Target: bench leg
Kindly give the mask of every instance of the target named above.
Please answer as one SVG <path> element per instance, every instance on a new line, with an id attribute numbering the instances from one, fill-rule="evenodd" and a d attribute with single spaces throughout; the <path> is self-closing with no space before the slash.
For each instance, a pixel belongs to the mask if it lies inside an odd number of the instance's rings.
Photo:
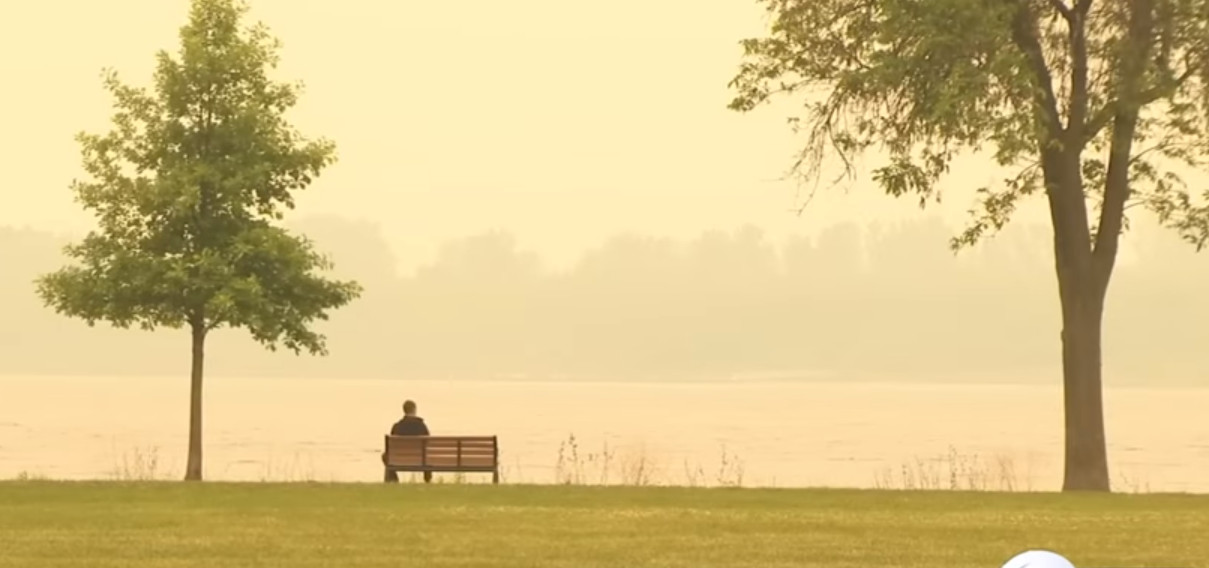
<path id="1" fill-rule="evenodd" d="M 399 483 L 398 473 L 393 470 L 389 469 L 385 469 L 384 476 L 384 483 Z"/>
<path id="2" fill-rule="evenodd" d="M 499 482 L 499 474 L 498 470 L 494 470 L 493 473 L 492 480 L 493 484 L 498 484 Z"/>
<path id="3" fill-rule="evenodd" d="M 430 471 L 425 471 L 423 474 L 424 482 L 427 483 L 431 483 L 433 475 L 434 474 Z"/>

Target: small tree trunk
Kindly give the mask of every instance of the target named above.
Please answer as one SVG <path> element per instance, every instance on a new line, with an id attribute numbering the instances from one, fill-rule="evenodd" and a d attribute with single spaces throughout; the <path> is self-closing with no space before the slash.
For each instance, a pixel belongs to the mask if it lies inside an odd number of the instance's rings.
<path id="1" fill-rule="evenodd" d="M 202 446 L 202 407 L 203 387 L 204 353 L 206 330 L 204 324 L 194 323 L 191 327 L 192 350 L 191 357 L 190 410 L 188 455 L 185 478 L 186 481 L 202 481 L 202 459 L 203 455 Z"/>
<path id="2" fill-rule="evenodd" d="M 1101 329 L 1103 305 L 1095 286 L 1072 286 L 1077 292 L 1063 296 L 1063 321 L 1062 342 L 1065 430 L 1065 459 L 1063 491 L 1110 491 L 1102 390 Z"/>

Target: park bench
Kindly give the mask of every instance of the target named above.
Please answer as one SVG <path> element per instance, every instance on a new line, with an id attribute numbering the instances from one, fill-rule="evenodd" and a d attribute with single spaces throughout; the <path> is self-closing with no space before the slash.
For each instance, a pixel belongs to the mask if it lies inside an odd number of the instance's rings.
<path id="1" fill-rule="evenodd" d="M 487 473 L 492 473 L 492 482 L 498 484 L 499 478 L 498 442 L 496 436 L 386 436 L 385 437 L 385 467 L 396 472 Z"/>

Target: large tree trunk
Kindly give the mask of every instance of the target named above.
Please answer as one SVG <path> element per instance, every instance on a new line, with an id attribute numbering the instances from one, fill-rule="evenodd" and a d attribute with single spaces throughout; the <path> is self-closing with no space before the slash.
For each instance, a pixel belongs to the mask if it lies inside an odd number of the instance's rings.
<path id="1" fill-rule="evenodd" d="M 1054 249 L 1062 319 L 1062 352 L 1064 397 L 1065 455 L 1063 491 L 1110 491 L 1102 394 L 1101 325 L 1111 265 L 1097 259 L 1092 245 L 1078 158 L 1050 156 L 1046 182 L 1053 188 L 1049 193 L 1054 234 Z"/>
<path id="2" fill-rule="evenodd" d="M 204 353 L 206 330 L 204 324 L 193 323 L 191 327 L 191 337 L 192 343 L 191 364 L 190 404 L 188 458 L 185 477 L 185 481 L 202 481 L 202 412 Z"/>
<path id="3" fill-rule="evenodd" d="M 1103 303 L 1094 297 L 1096 291 L 1087 289 L 1083 298 L 1064 297 L 1062 344 L 1065 428 L 1065 467 L 1063 491 L 1110 491 L 1102 392 L 1101 329 Z"/>

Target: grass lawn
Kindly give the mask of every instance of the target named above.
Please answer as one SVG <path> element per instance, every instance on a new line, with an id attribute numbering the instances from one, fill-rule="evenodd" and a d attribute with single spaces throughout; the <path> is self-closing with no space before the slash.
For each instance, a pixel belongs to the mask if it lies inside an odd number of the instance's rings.
<path id="1" fill-rule="evenodd" d="M 1209 560 L 1209 496 L 1012 494 L 940 492 L 919 493 L 833 490 L 687 489 L 664 488 L 477 485 L 242 484 L 0 482 L 0 567 L 93 566 L 97 567 L 338 566 L 488 567 L 817 567 L 997 567 L 1024 548 L 1051 548 L 1064 554 L 1080 567 L 1205 566 Z"/>

